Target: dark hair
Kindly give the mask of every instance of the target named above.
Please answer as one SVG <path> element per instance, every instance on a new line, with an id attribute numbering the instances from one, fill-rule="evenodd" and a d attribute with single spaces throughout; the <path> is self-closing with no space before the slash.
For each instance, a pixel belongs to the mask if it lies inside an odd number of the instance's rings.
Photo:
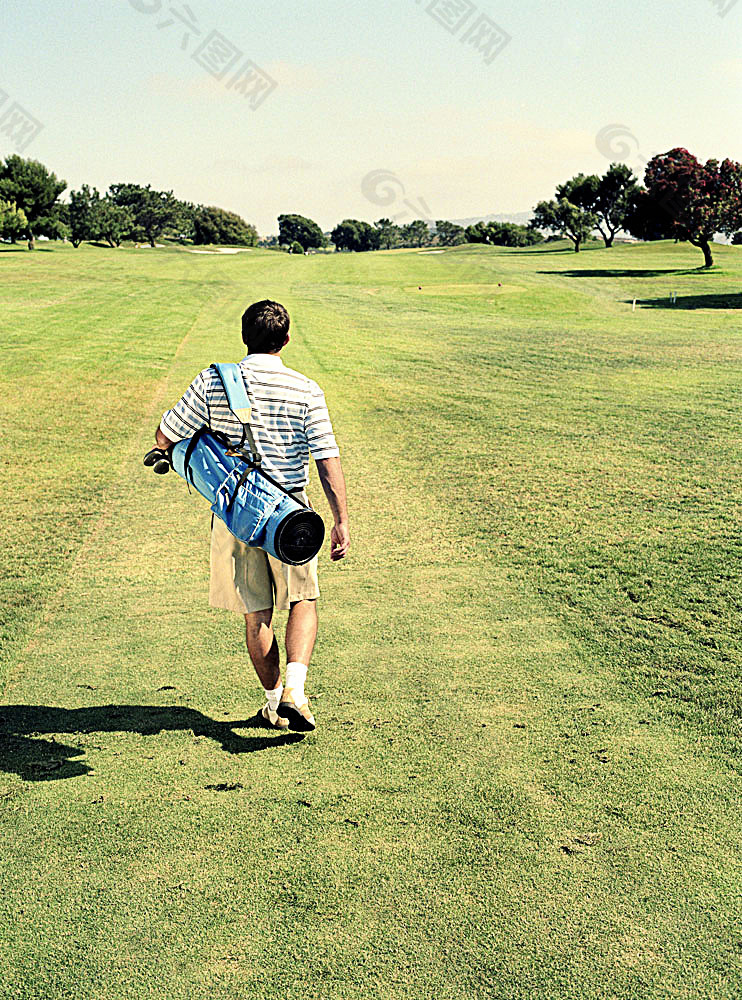
<path id="1" fill-rule="evenodd" d="M 248 349 L 248 353 L 270 353 L 278 351 L 284 346 L 289 331 L 290 321 L 288 313 L 284 306 L 277 302 L 270 300 L 262 300 L 252 304 L 247 308 L 242 317 L 242 340 Z"/>

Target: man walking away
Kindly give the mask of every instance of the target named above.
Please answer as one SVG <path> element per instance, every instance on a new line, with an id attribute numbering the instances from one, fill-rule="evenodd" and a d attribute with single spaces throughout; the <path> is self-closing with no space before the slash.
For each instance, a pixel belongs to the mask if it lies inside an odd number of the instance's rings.
<path id="1" fill-rule="evenodd" d="M 278 730 L 312 731 L 316 724 L 304 688 L 317 633 L 318 557 L 301 566 L 288 565 L 234 537 L 219 518 L 212 517 L 210 567 L 210 604 L 245 616 L 247 650 L 268 699 L 260 714 L 265 724 Z M 284 365 L 280 354 L 289 342 L 290 319 L 285 308 L 277 302 L 265 300 L 251 304 L 242 316 L 242 339 L 249 353 L 239 364 L 251 405 L 250 423 L 264 471 L 305 502 L 310 453 L 315 460 L 319 477 L 333 516 L 330 555 L 334 561 L 344 558 L 350 545 L 344 475 L 324 395 L 317 383 Z M 202 427 L 223 433 L 237 447 L 242 439 L 242 425 L 229 407 L 222 383 L 214 369 L 201 370 L 176 405 L 164 414 L 156 434 L 157 446 L 164 449 L 195 434 Z M 286 657 L 285 688 L 281 682 L 279 651 L 272 625 L 273 608 L 289 611 L 286 633 Z"/>

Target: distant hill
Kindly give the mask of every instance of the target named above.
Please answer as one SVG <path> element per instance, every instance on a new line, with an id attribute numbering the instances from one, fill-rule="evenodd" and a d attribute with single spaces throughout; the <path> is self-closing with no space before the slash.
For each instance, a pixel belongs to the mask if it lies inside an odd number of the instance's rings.
<path id="1" fill-rule="evenodd" d="M 527 225 L 532 216 L 532 212 L 526 211 L 527 212 L 509 213 L 498 213 L 472 217 L 463 219 L 462 218 L 450 220 L 458 225 L 467 226 L 482 221 L 486 223 L 491 221 L 515 223 L 522 225 Z"/>

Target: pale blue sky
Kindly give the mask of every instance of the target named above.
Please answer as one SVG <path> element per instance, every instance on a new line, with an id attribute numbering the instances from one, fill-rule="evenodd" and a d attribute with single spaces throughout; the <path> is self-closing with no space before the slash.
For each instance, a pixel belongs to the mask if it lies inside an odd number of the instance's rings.
<path id="1" fill-rule="evenodd" d="M 0 89 L 9 95 L 0 117 L 14 100 L 43 123 L 43 129 L 22 153 L 44 161 L 74 188 L 87 181 L 102 191 L 113 181 L 149 182 L 186 199 L 236 210 L 265 233 L 277 231 L 276 214 L 294 211 L 313 216 L 326 230 L 346 215 L 371 220 L 389 213 L 404 222 L 428 209 L 433 219 L 527 210 L 573 173 L 601 171 L 610 161 L 596 149 L 596 135 L 603 127 L 620 122 L 636 137 L 626 159 L 636 169 L 654 153 L 682 144 L 700 157 L 742 157 L 739 96 L 742 79 L 742 0 L 720 15 L 728 0 L 625 0 L 621 3 L 433 0 L 439 7 L 476 8 L 456 35 L 449 32 L 430 14 L 430 0 L 385 2 L 229 0 L 190 0 L 200 34 L 186 39 L 180 23 L 158 27 L 186 6 L 173 0 L 4 0 L 0 42 Z M 279 84 L 256 111 L 194 60 L 193 52 L 214 28 L 243 53 L 234 70 L 250 57 Z M 462 36 L 480 14 L 489 15 L 512 39 L 490 65 Z M 372 203 L 362 190 L 362 179 L 374 169 L 392 173 L 392 204 Z M 12 141 L 0 133 L 0 156 L 13 151 Z"/>

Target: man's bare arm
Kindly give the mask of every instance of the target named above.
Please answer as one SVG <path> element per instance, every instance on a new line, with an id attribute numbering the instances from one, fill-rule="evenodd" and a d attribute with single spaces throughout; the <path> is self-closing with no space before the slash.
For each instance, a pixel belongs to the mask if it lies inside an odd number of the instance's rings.
<path id="1" fill-rule="evenodd" d="M 331 560 L 336 561 L 344 558 L 348 551 L 350 544 L 346 491 L 345 482 L 340 457 L 329 458 L 316 460 L 317 469 L 322 486 L 333 516 L 334 524 L 331 533 Z"/>
<path id="2" fill-rule="evenodd" d="M 158 425 L 155 436 L 157 447 L 163 450 L 167 450 L 174 442 L 167 438 Z"/>

